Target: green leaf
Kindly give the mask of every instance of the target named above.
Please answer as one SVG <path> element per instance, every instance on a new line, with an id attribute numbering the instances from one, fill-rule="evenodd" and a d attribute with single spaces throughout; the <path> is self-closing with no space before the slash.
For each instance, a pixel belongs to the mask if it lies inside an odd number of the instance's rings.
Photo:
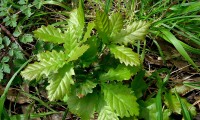
<path id="1" fill-rule="evenodd" d="M 70 30 L 73 30 L 73 32 L 78 39 L 82 38 L 83 31 L 85 23 L 84 12 L 80 1 L 79 3 L 79 8 L 74 10 L 71 12 L 70 13 L 70 19 L 68 21 L 68 26 Z"/>
<path id="2" fill-rule="evenodd" d="M 127 48 L 123 46 L 112 45 L 108 48 L 110 48 L 110 51 L 113 55 L 114 53 L 115 58 L 120 60 L 120 63 L 124 63 L 127 67 L 129 65 L 131 66 L 136 65 L 134 66 L 140 65 L 139 55 L 138 54 L 133 52 L 130 48 Z"/>
<path id="3" fill-rule="evenodd" d="M 98 52 L 100 44 L 100 40 L 99 42 L 98 39 L 94 36 L 93 36 L 87 40 L 86 44 L 88 44 L 90 46 L 86 52 L 81 56 L 81 60 L 83 61 L 84 66 L 88 66 L 97 59 L 98 59 L 97 56 L 98 56 Z"/>
<path id="4" fill-rule="evenodd" d="M 108 16 L 105 12 L 99 12 L 99 10 L 96 14 L 96 18 L 95 23 L 96 28 L 99 34 L 103 40 L 104 44 L 105 43 L 109 42 L 107 41 L 110 34 L 110 29 L 109 25 L 110 27 L 110 22 Z"/>
<path id="5" fill-rule="evenodd" d="M 95 25 L 94 22 L 90 22 L 89 24 L 88 22 L 87 30 L 82 41 L 84 42 L 88 40 L 87 39 L 91 37 L 91 34 L 90 36 L 92 29 L 93 29 Z"/>
<path id="6" fill-rule="evenodd" d="M 109 27 L 110 24 L 108 15 L 104 12 L 99 12 L 99 10 L 96 14 L 96 19 L 95 24 L 98 31 L 99 29 L 99 32 L 105 33 L 109 33 L 110 28 Z"/>
<path id="7" fill-rule="evenodd" d="M 144 80 L 145 72 L 146 71 L 141 71 L 136 75 L 131 83 L 131 87 L 133 91 L 134 91 L 137 98 L 139 98 L 143 96 L 143 93 L 148 87 Z M 139 86 L 141 87 L 138 87 Z"/>
<path id="8" fill-rule="evenodd" d="M 9 6 L 8 8 L 6 4 L 7 3 L 2 3 L 0 6 L 1 6 L 0 9 L 0 16 L 6 16 L 8 13 Z"/>
<path id="9" fill-rule="evenodd" d="M 26 78 L 24 79 L 32 80 L 36 78 L 43 76 L 41 75 L 45 75 L 47 76 L 52 72 L 56 73 L 58 69 L 62 67 L 65 63 L 66 57 L 64 53 L 64 52 L 60 51 L 62 52 L 51 51 L 53 52 L 48 52 L 39 54 L 37 55 L 38 59 L 41 62 L 36 62 L 32 64 L 29 64 L 26 68 L 26 69 L 21 72 L 22 77 Z"/>
<path id="10" fill-rule="evenodd" d="M 7 47 L 8 46 L 9 46 L 11 42 L 9 38 L 6 36 L 3 37 L 3 41 Z"/>
<path id="11" fill-rule="evenodd" d="M 88 94 L 88 95 L 84 97 L 79 99 L 77 96 L 70 96 L 67 102 L 69 110 L 73 113 L 76 114 L 81 117 L 81 120 L 89 120 L 91 119 L 94 112 L 95 112 L 95 108 L 98 100 L 98 97 L 96 93 L 91 93 L 93 94 Z"/>
<path id="12" fill-rule="evenodd" d="M 8 16 L 2 20 L 4 21 L 2 22 L 5 22 L 5 25 L 8 26 L 8 25 L 12 27 L 16 27 L 17 25 L 17 17 L 19 17 L 15 14 L 11 15 L 13 16 Z"/>
<path id="13" fill-rule="evenodd" d="M 15 27 L 17 26 L 17 21 L 18 17 L 17 19 L 18 15 L 14 14 L 11 16 L 10 22 L 11 20 L 10 26 Z"/>
<path id="14" fill-rule="evenodd" d="M 24 34 L 20 40 L 22 43 L 26 43 L 34 41 L 33 40 L 33 36 L 30 34 L 25 34 L 25 36 Z"/>
<path id="15" fill-rule="evenodd" d="M 111 37 L 117 35 L 117 34 L 123 27 L 123 22 L 122 15 L 119 13 L 115 13 L 111 15 L 110 20 L 110 25 L 111 33 Z"/>
<path id="16" fill-rule="evenodd" d="M 119 120 L 119 119 L 116 114 L 117 113 L 113 113 L 115 112 L 109 107 L 111 106 L 104 106 L 100 112 L 98 118 L 98 120 Z"/>
<path id="17" fill-rule="evenodd" d="M 33 3 L 34 6 L 38 9 L 40 9 L 43 4 L 44 1 L 42 0 L 34 0 Z"/>
<path id="18" fill-rule="evenodd" d="M 192 90 L 193 90 L 193 88 L 183 85 L 177 85 L 169 91 L 173 92 L 172 93 L 178 92 L 176 93 L 181 94 L 183 95 Z"/>
<path id="19" fill-rule="evenodd" d="M 25 0 L 19 0 L 18 4 L 19 3 L 21 5 L 26 4 Z"/>
<path id="20" fill-rule="evenodd" d="M 2 44 L 3 40 L 2 36 L 1 38 L 0 36 L 0 46 Z M 0 35 L 1 35 L 1 34 L 0 33 Z"/>
<path id="21" fill-rule="evenodd" d="M 141 110 L 140 116 L 146 120 L 157 120 L 158 110 L 157 112 L 156 103 L 156 99 L 154 98 L 150 98 L 152 99 L 149 99 L 145 102 L 140 102 Z M 171 111 L 168 109 L 164 109 L 163 112 L 163 120 L 170 120 L 169 116 L 171 115 Z"/>
<path id="22" fill-rule="evenodd" d="M 118 65 L 116 69 L 111 68 L 108 72 L 101 75 L 100 74 L 100 78 L 99 79 L 104 82 L 111 80 L 110 81 L 116 80 L 118 81 L 129 80 L 131 78 L 132 74 L 131 69 L 133 69 L 133 68 L 125 66 L 126 65 L 119 64 L 121 65 Z"/>
<path id="23" fill-rule="evenodd" d="M 22 34 L 22 30 L 21 27 L 16 27 L 16 28 L 13 34 L 14 37 L 18 37 Z"/>
<path id="24" fill-rule="evenodd" d="M 148 27 L 149 29 L 150 24 L 144 21 L 136 21 L 134 22 L 124 30 L 121 30 L 117 35 L 112 37 L 111 40 L 114 43 L 125 44 L 125 45 L 129 43 L 133 44 L 135 40 L 143 40 L 148 32 Z"/>
<path id="25" fill-rule="evenodd" d="M 12 50 L 14 49 L 10 49 L 8 52 L 10 56 L 13 56 L 14 51 Z"/>
<path id="26" fill-rule="evenodd" d="M 65 39 L 67 39 L 65 34 L 61 32 L 62 31 L 58 28 L 56 28 L 50 25 L 46 26 L 47 27 L 43 26 L 40 28 L 34 31 L 35 38 L 36 36 L 37 38 L 46 42 L 50 42 L 60 44 L 65 42 Z"/>
<path id="27" fill-rule="evenodd" d="M 10 68 L 8 64 L 3 64 L 3 71 L 6 73 L 10 73 L 11 69 L 10 71 Z"/>
<path id="28" fill-rule="evenodd" d="M 181 114 L 182 109 L 181 106 L 180 102 L 175 95 L 173 95 L 170 93 L 166 93 L 165 96 L 165 101 L 164 102 L 169 109 L 175 113 L 180 114 Z M 183 103 L 185 104 L 187 108 L 189 108 L 190 113 L 194 116 L 196 115 L 196 108 L 191 104 L 186 101 L 186 99 L 182 98 L 180 98 Z"/>
<path id="29" fill-rule="evenodd" d="M 163 120 L 170 120 L 170 115 L 172 114 L 171 110 L 167 109 L 166 108 L 163 112 Z"/>
<path id="30" fill-rule="evenodd" d="M 88 93 L 92 93 L 93 92 L 93 88 L 95 88 L 97 84 L 98 83 L 95 83 L 89 80 L 85 81 L 87 82 L 81 83 L 81 85 L 79 87 L 78 89 L 77 87 L 76 94 L 79 98 L 86 96 Z"/>
<path id="31" fill-rule="evenodd" d="M 66 32 L 66 37 L 67 39 L 65 41 L 64 45 L 63 45 L 65 49 L 65 52 L 66 54 L 70 54 L 75 48 L 79 46 L 79 44 L 73 31 L 74 30 L 68 29 L 67 34 Z"/>
<path id="32" fill-rule="evenodd" d="M 62 67 L 64 68 L 60 68 L 57 73 L 56 73 L 52 75 L 51 75 L 49 80 L 50 84 L 48 85 L 46 89 L 47 89 L 48 93 L 48 98 L 51 100 L 49 101 L 60 100 L 67 94 L 69 94 L 71 89 L 70 88 L 71 85 L 75 83 L 74 82 L 72 78 L 72 75 L 75 75 L 73 68 L 74 67 L 70 64 L 67 64 Z"/>
<path id="33" fill-rule="evenodd" d="M 108 106 L 105 100 L 104 99 L 104 94 L 103 96 L 102 91 L 99 95 L 98 93 L 98 101 L 96 101 L 97 105 L 96 108 L 96 112 L 99 113 L 100 113 L 102 109 L 106 106 Z"/>
<path id="34" fill-rule="evenodd" d="M 0 50 L 4 48 L 4 45 L 0 44 Z"/>
<path id="35" fill-rule="evenodd" d="M 73 50 L 72 50 L 68 56 L 69 56 L 68 62 L 76 60 L 81 56 L 82 56 L 85 51 L 88 51 L 86 50 L 90 47 L 87 45 L 82 45 L 81 47 L 77 47 Z"/>
<path id="36" fill-rule="evenodd" d="M 24 59 L 24 54 L 19 50 L 14 50 L 13 52 L 15 57 L 18 59 Z"/>
<path id="37" fill-rule="evenodd" d="M 0 61 L 3 63 L 7 62 L 11 59 L 7 56 L 3 57 L 4 58 Z"/>
<path id="38" fill-rule="evenodd" d="M 12 43 L 11 45 L 11 49 L 19 49 L 19 47 L 16 43 Z"/>
<path id="39" fill-rule="evenodd" d="M 58 52 L 54 50 L 51 52 L 49 51 L 43 52 L 39 54 L 37 54 L 37 57 L 38 61 L 48 61 L 52 59 L 59 60 L 65 60 L 66 58 L 66 56 L 64 52 L 62 51 Z"/>
<path id="40" fill-rule="evenodd" d="M 109 106 L 121 117 L 126 117 L 135 116 L 133 115 L 137 116 L 139 115 L 139 111 L 138 104 L 136 101 L 136 97 L 133 95 L 132 91 L 128 87 L 121 84 L 104 84 L 102 89 L 104 94 L 104 98 L 108 105 Z"/>
<path id="41" fill-rule="evenodd" d="M 4 69 L 3 68 L 3 63 L 0 63 L 0 70 Z"/>
<path id="42" fill-rule="evenodd" d="M 112 5 L 112 0 L 106 0 L 105 3 L 105 5 L 104 12 L 107 13 L 109 12 Z"/>
<path id="43" fill-rule="evenodd" d="M 0 83 L 3 78 L 3 72 L 4 71 L 0 70 Z"/>
<path id="44" fill-rule="evenodd" d="M 34 13 L 31 13 L 31 6 L 33 5 L 29 4 L 27 5 L 22 5 L 20 8 L 20 9 L 22 12 L 23 13 L 28 17 L 29 17 Z"/>

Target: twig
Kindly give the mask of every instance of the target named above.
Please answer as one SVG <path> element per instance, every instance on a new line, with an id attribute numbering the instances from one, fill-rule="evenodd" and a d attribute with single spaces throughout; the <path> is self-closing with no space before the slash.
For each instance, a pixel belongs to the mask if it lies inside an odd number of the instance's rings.
<path id="1" fill-rule="evenodd" d="M 17 41 L 15 37 L 11 34 L 9 30 L 5 29 L 7 28 L 1 24 L 0 23 L 0 28 L 4 31 L 11 40 L 11 41 L 16 43 L 19 47 L 22 52 L 27 56 L 30 57 L 30 56 L 27 52 L 23 50 L 19 43 Z"/>
<path id="2" fill-rule="evenodd" d="M 2 59 L 6 53 L 4 52 L 2 52 L 0 58 L 1 61 Z"/>
<path id="3" fill-rule="evenodd" d="M 10 36 L 11 41 L 13 41 L 14 43 L 15 39 L 12 35 L 6 28 L 6 27 L 1 24 L 0 25 L 1 29 L 8 35 L 9 38 Z"/>
<path id="4" fill-rule="evenodd" d="M 191 65 L 188 65 L 184 66 L 180 68 L 179 69 L 174 71 L 170 73 L 171 75 L 181 70 L 190 66 Z"/>

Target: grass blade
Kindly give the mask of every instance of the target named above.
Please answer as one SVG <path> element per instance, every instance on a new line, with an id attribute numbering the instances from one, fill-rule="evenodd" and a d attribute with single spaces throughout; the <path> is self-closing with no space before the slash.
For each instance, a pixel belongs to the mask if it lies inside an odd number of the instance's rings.
<path id="1" fill-rule="evenodd" d="M 192 65 L 198 70 L 199 70 L 198 66 L 196 65 L 187 53 L 181 44 L 179 40 L 177 40 L 177 39 L 171 32 L 166 29 L 160 29 L 161 33 L 165 36 L 160 36 L 163 38 L 168 41 L 170 41 L 182 56 Z"/>
<path id="2" fill-rule="evenodd" d="M 13 81 L 19 72 L 32 60 L 32 58 L 30 59 L 23 64 L 15 73 L 12 77 L 7 84 L 3 94 L 2 95 L 0 99 L 0 119 L 3 111 L 4 103 L 6 99 L 6 96 L 11 85 Z"/>
<path id="3" fill-rule="evenodd" d="M 71 10 L 71 8 L 65 5 L 60 2 L 54 1 L 44 1 L 43 4 L 56 5 L 61 7 L 67 10 Z"/>
<path id="4" fill-rule="evenodd" d="M 10 120 L 10 118 L 6 110 L 4 109 L 6 108 L 3 108 L 2 115 L 3 119 L 8 120 Z M 1 120 L 1 117 L 0 119 Z"/>
<path id="5" fill-rule="evenodd" d="M 200 54 L 200 49 L 194 48 L 181 41 L 179 41 L 184 48 L 188 51 L 196 54 Z"/>
<path id="6" fill-rule="evenodd" d="M 184 81 L 183 84 L 189 87 L 196 88 L 194 89 L 199 89 L 200 91 L 200 82 L 192 82 Z"/>
<path id="7" fill-rule="evenodd" d="M 187 7 L 183 12 L 184 13 L 188 13 L 190 12 L 199 11 L 200 9 L 199 5 L 200 7 L 200 2 L 198 1 L 196 2 L 194 2 Z"/>
<path id="8" fill-rule="evenodd" d="M 184 103 L 182 101 L 176 91 L 175 94 L 177 98 L 181 105 L 182 113 L 185 120 L 192 120 L 190 113 L 188 109 Z"/>
<path id="9" fill-rule="evenodd" d="M 196 44 L 200 45 L 200 38 L 197 38 L 199 37 L 194 34 L 196 30 L 193 30 L 187 29 L 181 26 L 176 25 L 175 27 L 179 29 L 180 31 L 174 29 L 174 31 L 183 36 L 191 40 L 191 42 L 192 42 Z M 198 29 L 197 31 L 199 31 Z"/>
<path id="10" fill-rule="evenodd" d="M 34 96 L 31 94 L 24 92 L 22 92 L 24 95 L 30 98 L 35 100 L 40 103 L 40 104 L 44 106 L 50 110 L 54 112 L 56 111 L 52 109 L 49 105 L 38 98 L 39 97 Z"/>
<path id="11" fill-rule="evenodd" d="M 42 113 L 30 114 L 30 118 L 28 119 L 31 119 L 43 117 L 49 115 L 59 113 L 57 112 L 44 112 L 46 113 Z M 12 120 L 27 120 L 25 118 L 25 114 L 20 114 L 18 115 L 14 115 L 9 118 Z"/>
<path id="12" fill-rule="evenodd" d="M 172 22 L 174 20 L 186 19 L 199 18 L 200 16 L 200 15 L 191 15 L 189 16 L 181 16 L 170 18 L 163 19 L 158 21 L 156 21 L 151 25 L 154 26 L 155 26 L 163 24 L 164 22 L 168 22 L 171 21 Z"/>
<path id="13" fill-rule="evenodd" d="M 161 87 L 158 91 L 156 98 L 156 106 L 158 114 L 157 115 L 157 120 L 163 120 L 163 116 L 162 107 L 162 100 L 161 99 L 162 89 Z"/>
<path id="14" fill-rule="evenodd" d="M 165 57 L 162 50 L 160 46 L 156 40 L 153 40 L 154 43 L 157 47 L 160 55 L 164 63 L 165 66 L 166 64 L 166 62 Z"/>

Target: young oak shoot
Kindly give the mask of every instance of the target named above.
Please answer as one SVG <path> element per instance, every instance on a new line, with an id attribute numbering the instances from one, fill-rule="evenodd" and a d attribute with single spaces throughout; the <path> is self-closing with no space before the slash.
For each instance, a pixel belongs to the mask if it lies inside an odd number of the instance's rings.
<path id="1" fill-rule="evenodd" d="M 84 120 L 87 120 L 91 118 L 95 112 L 99 113 L 99 120 L 110 120 L 109 114 L 116 120 L 124 117 L 139 116 L 139 106 L 133 91 L 127 86 L 122 84 L 122 81 L 127 80 L 137 73 L 140 62 L 139 55 L 126 46 L 128 44 L 132 44 L 136 40 L 140 40 L 144 39 L 150 24 L 144 21 L 136 21 L 125 27 L 123 27 L 123 20 L 120 13 L 114 13 L 110 16 L 105 12 L 97 12 L 95 21 L 92 21 L 88 23 L 86 32 L 84 32 L 85 24 L 84 12 L 82 2 L 80 2 L 79 7 L 71 12 L 66 31 L 62 31 L 58 28 L 51 25 L 42 27 L 34 31 L 35 37 L 42 41 L 49 42 L 60 45 L 63 45 L 63 49 L 59 51 L 53 50 L 37 54 L 37 62 L 28 65 L 26 69 L 21 72 L 22 78 L 29 80 L 39 79 L 43 77 L 48 79 L 49 85 L 47 86 L 48 96 L 49 100 L 53 101 L 58 100 L 62 100 L 67 103 L 70 111 L 79 116 Z M 105 63 L 110 61 L 108 58 L 115 60 L 118 64 L 110 63 Z M 93 29 L 97 30 L 94 36 L 90 34 Z M 104 51 L 108 50 L 109 54 Z M 105 62 L 101 61 L 105 60 Z"/>

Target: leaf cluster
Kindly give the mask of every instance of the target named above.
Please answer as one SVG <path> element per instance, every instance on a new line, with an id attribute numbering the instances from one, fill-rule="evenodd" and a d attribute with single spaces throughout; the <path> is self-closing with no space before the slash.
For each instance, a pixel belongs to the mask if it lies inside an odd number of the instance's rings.
<path id="1" fill-rule="evenodd" d="M 12 43 L 10 39 L 6 36 L 5 36 L 2 34 L 0 34 L 0 61 L 1 59 L 0 64 L 0 80 L 3 80 L 4 78 L 4 74 L 9 74 L 11 73 L 11 69 L 10 67 L 11 63 L 9 63 L 13 61 L 13 64 L 17 67 L 18 63 L 24 59 L 24 55 L 17 44 L 16 43 Z"/>
<path id="2" fill-rule="evenodd" d="M 48 97 L 50 101 L 62 100 L 67 102 L 70 111 L 78 115 L 83 119 L 89 119 L 93 117 L 94 112 L 99 112 L 99 119 L 117 119 L 125 117 L 138 116 L 139 114 L 139 106 L 133 90 L 128 86 L 123 84 L 123 80 L 128 80 L 140 70 L 140 56 L 130 48 L 127 47 L 128 44 L 133 44 L 135 40 L 143 40 L 150 25 L 148 22 L 142 21 L 136 21 L 124 27 L 122 15 L 119 13 L 114 13 L 110 16 L 105 12 L 97 12 L 95 20 L 86 24 L 85 21 L 83 6 L 80 1 L 78 8 L 70 12 L 70 18 L 67 20 L 68 24 L 66 30 L 62 30 L 58 27 L 52 25 L 44 26 L 34 31 L 34 36 L 42 41 L 56 44 L 54 45 L 62 46 L 62 49 L 42 52 L 37 55 L 37 61 L 27 66 L 21 73 L 23 78 L 29 80 L 35 80 L 47 79 L 49 84 L 46 88 L 48 92 Z M 97 31 L 94 35 L 90 33 L 95 30 Z M 111 113 L 113 117 L 110 116 Z"/>
<path id="3" fill-rule="evenodd" d="M 44 18 L 41 16 L 52 14 L 45 11 L 42 6 L 46 4 L 57 5 L 66 10 L 69 10 L 66 5 L 61 3 L 65 0 L 32 0 L 34 1 L 21 0 L 12 2 L 11 0 L 2 0 L 0 3 L 0 18 L 5 26 L 10 29 L 13 34 L 6 35 L 5 31 L 1 30 L 0 41 L 0 80 L 5 79 L 5 74 L 12 74 L 16 68 L 20 68 L 16 74 L 15 73 L 7 86 L 7 91 L 18 72 L 23 68 L 22 64 L 28 56 L 25 54 L 21 45 L 32 45 L 36 49 L 30 54 L 36 54 L 36 61 L 28 65 L 21 73 L 22 77 L 27 80 L 36 82 L 43 81 L 48 82 L 45 87 L 48 93 L 48 99 L 51 101 L 63 101 L 68 107 L 70 111 L 83 119 L 87 120 L 93 118 L 97 115 L 99 120 L 105 120 L 134 119 L 139 118 L 147 120 L 169 120 L 173 114 L 183 115 L 185 119 L 190 120 L 196 113 L 195 107 L 182 98 L 178 96 L 176 92 L 185 91 L 175 87 L 172 91 L 167 90 L 166 84 L 169 78 L 169 70 L 163 69 L 153 72 L 151 76 L 144 80 L 148 75 L 142 69 L 142 63 L 144 58 L 146 38 L 146 34 L 150 33 L 148 37 L 157 37 L 157 35 L 173 45 L 188 62 L 197 68 L 197 67 L 186 51 L 189 51 L 196 54 L 200 54 L 199 50 L 188 45 L 176 38 L 175 33 L 191 38 L 191 42 L 199 45 L 199 37 L 198 29 L 199 22 L 198 15 L 191 15 L 187 13 L 197 14 L 199 3 L 194 2 L 188 3 L 184 3 L 167 8 L 170 1 L 144 1 L 140 3 L 129 1 L 123 4 L 129 9 L 120 8 L 120 2 L 107 0 L 105 2 L 105 10 L 95 12 L 94 20 L 85 18 L 85 12 L 83 6 L 83 1 L 80 0 L 78 8 L 69 12 L 69 19 L 51 25 L 49 21 L 53 22 L 51 17 Z M 34 37 L 39 40 L 34 45 L 30 44 L 33 40 L 33 35 L 28 32 L 34 30 L 28 26 L 37 27 L 37 24 L 43 24 L 48 21 L 48 26 L 42 26 L 34 31 Z M 117 11 L 124 11 L 125 16 L 118 12 L 109 13 L 109 8 L 111 3 L 115 3 L 115 7 L 119 7 Z M 151 94 L 146 96 L 147 88 L 153 84 L 159 89 Z M 183 82 L 185 85 L 199 89 L 198 83 Z M 139 54 L 139 45 L 144 39 L 144 49 L 142 55 Z M 5 91 L 1 98 L 0 107 L 3 111 L 3 104 L 6 98 Z M 53 111 L 49 106 L 37 98 L 33 98 L 52 111 Z M 136 54 L 134 46 L 137 41 L 138 45 Z M 11 37 L 18 38 L 20 41 L 12 40 Z M 57 15 L 64 15 L 64 12 L 58 12 Z M 165 78 L 160 77 L 161 74 L 166 74 Z M 156 4 L 151 7 L 145 7 L 151 4 Z M 97 1 L 95 2 L 102 5 L 103 2 Z M 195 24 L 193 28 L 190 27 L 191 23 Z M 22 115 L 18 115 L 10 118 L 18 117 Z M 152 24 L 146 20 L 153 21 Z M 152 28 L 149 30 L 150 24 Z M 51 112 L 43 115 L 51 114 Z M 142 6 L 136 6 L 137 4 Z M 132 11 L 135 11 L 133 15 Z"/>

